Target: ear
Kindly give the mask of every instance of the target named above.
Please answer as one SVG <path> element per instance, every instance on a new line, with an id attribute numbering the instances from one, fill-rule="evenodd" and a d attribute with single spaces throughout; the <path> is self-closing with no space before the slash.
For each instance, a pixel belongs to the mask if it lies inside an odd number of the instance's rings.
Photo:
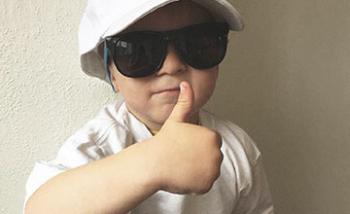
<path id="1" fill-rule="evenodd" d="M 111 84 L 113 85 L 115 92 L 118 92 L 119 90 L 119 85 L 117 83 L 115 75 L 115 71 L 112 65 L 111 65 L 109 69 L 110 70 L 110 74 Z"/>

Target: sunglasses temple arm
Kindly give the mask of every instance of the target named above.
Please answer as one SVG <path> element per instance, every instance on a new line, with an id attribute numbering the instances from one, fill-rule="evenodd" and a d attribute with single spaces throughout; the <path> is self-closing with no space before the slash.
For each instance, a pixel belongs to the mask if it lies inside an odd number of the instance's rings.
<path id="1" fill-rule="evenodd" d="M 113 84 L 112 85 L 111 77 L 111 73 L 109 69 L 108 63 L 109 55 L 109 51 L 107 47 L 106 40 L 104 43 L 104 55 L 103 53 L 104 62 L 105 78 L 111 85 L 112 88 L 115 93 L 116 93 L 116 91 Z"/>

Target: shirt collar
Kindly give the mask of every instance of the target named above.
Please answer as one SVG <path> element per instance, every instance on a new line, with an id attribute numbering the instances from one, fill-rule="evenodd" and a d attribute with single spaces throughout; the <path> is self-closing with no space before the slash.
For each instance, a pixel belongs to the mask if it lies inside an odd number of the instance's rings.
<path id="1" fill-rule="evenodd" d="M 125 113 L 125 117 L 126 123 L 130 131 L 134 138 L 135 142 L 140 142 L 150 138 L 153 136 L 152 134 L 146 126 L 137 118 L 131 113 L 128 110 L 126 106 L 125 102 L 123 102 L 120 107 L 120 110 Z M 205 117 L 205 112 L 202 111 L 204 110 L 200 110 L 199 113 L 199 124 L 206 127 L 208 126 L 207 122 L 208 122 Z"/>
<path id="2" fill-rule="evenodd" d="M 147 139 L 152 137 L 152 135 L 151 133 L 143 123 L 132 114 L 129 112 L 126 106 L 125 102 L 121 105 L 120 110 L 123 112 L 125 112 L 125 118 L 127 121 L 127 123 L 126 123 L 133 137 L 136 142 L 140 142 Z"/>

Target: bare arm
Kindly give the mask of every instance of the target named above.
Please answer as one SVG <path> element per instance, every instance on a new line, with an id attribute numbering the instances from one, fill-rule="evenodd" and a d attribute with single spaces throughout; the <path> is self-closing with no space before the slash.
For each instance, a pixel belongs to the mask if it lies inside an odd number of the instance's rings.
<path id="1" fill-rule="evenodd" d="M 147 142 L 143 142 L 131 146 L 117 154 L 72 170 L 63 173 L 53 178 L 37 190 L 29 199 L 25 208 L 26 214 L 34 213 L 38 214 L 50 212 L 51 213 L 64 213 L 68 214 L 73 213 L 110 213 L 123 214 L 135 207 L 140 203 L 158 190 L 153 178 L 151 150 L 152 146 Z"/>
<path id="2" fill-rule="evenodd" d="M 186 122 L 192 109 L 193 99 L 193 91 L 187 82 L 182 86 L 178 102 L 175 106 L 171 114 L 158 133 L 153 137 L 143 142 L 130 146 L 118 153 L 106 158 L 60 174 L 50 180 L 36 191 L 27 202 L 26 214 L 59 213 L 71 214 L 82 213 L 86 214 L 93 213 L 106 213 L 123 214 L 131 210 L 158 190 L 162 190 L 174 193 L 207 193 L 220 174 L 220 166 L 223 158 L 220 150 L 221 138 L 215 131 Z"/>

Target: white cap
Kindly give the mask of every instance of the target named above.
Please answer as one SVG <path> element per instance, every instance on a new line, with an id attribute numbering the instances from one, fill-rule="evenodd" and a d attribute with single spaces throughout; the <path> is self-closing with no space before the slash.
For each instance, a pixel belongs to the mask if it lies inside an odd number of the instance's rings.
<path id="1" fill-rule="evenodd" d="M 168 4 L 180 0 L 88 0 L 87 6 L 81 20 L 79 31 L 79 50 L 81 66 L 82 70 L 87 74 L 91 76 L 97 77 L 108 82 L 108 78 L 106 78 L 104 69 L 103 60 L 99 55 L 97 49 L 98 45 L 107 37 L 119 33 L 140 19 L 154 11 Z M 191 0 L 202 6 L 212 13 L 214 17 L 218 17 L 222 19 L 228 24 L 230 29 L 233 30 L 238 31 L 243 29 L 243 22 L 239 13 L 227 0 Z"/>

